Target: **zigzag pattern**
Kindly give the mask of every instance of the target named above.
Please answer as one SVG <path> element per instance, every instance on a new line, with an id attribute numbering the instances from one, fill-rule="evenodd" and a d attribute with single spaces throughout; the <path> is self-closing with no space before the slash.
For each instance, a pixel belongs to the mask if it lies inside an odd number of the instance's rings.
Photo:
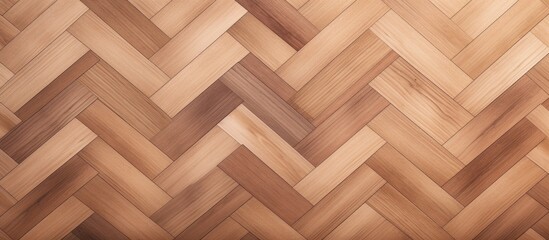
<path id="1" fill-rule="evenodd" d="M 549 239 L 549 0 L 0 0 L 0 239 L 438 239 Z"/>

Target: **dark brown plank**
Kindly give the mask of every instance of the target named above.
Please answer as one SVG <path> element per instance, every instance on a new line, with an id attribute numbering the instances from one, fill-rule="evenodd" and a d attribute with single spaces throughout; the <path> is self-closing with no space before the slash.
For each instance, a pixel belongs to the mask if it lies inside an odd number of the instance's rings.
<path id="1" fill-rule="evenodd" d="M 287 142 L 291 145 L 295 145 L 300 141 L 308 134 L 312 131 L 313 127 L 305 118 L 296 111 L 268 87 L 245 68 L 241 65 L 237 64 L 220 78 L 221 81 L 241 98 L 249 109 Z"/>
<path id="2" fill-rule="evenodd" d="M 51 175 L 39 185 L 35 188 L 4 214 L 0 218 L 0 228 L 5 231 L 8 235 L 14 239 L 18 239 L 31 229 L 77 191 L 81 187 L 95 176 L 97 173 L 94 169 L 77 156 L 75 156 Z"/>
<path id="3" fill-rule="evenodd" d="M 22 107 L 14 113 L 23 121 L 28 120 L 31 116 L 37 112 L 56 96 L 88 70 L 95 64 L 100 60 L 92 51 L 89 51 L 84 55 L 70 67 L 66 70 Z"/>
<path id="4" fill-rule="evenodd" d="M 252 54 L 248 54 L 247 56 L 242 59 L 239 63 L 242 66 L 255 76 L 267 86 L 281 98 L 287 102 L 296 92 L 287 82 L 282 79 L 274 72 L 260 60 Z"/>
<path id="5" fill-rule="evenodd" d="M 83 3 L 134 47 L 146 57 L 149 58 L 171 39 L 155 25 L 133 5 L 128 0 L 82 0 Z"/>
<path id="6" fill-rule="evenodd" d="M 216 81 L 173 118 L 170 124 L 151 139 L 154 144 L 165 153 L 174 160 L 176 159 L 207 133 L 240 104 L 243 103 L 241 99 L 221 82 Z"/>
<path id="7" fill-rule="evenodd" d="M 128 238 L 98 214 L 94 213 L 87 219 L 83 222 L 76 228 L 72 232 L 75 236 L 81 239 L 92 240 L 114 239 L 121 240 L 129 239 Z"/>
<path id="8" fill-rule="evenodd" d="M 186 229 L 182 233 L 178 235 L 176 239 L 182 240 L 185 239 L 200 239 L 207 235 L 209 232 L 222 222 L 247 201 L 251 198 L 250 194 L 240 186 L 239 186 L 234 189 L 231 192 L 205 213 Z"/>
<path id="9" fill-rule="evenodd" d="M 150 139 L 171 122 L 170 117 L 164 112 L 145 95 L 138 89 L 104 61 L 101 61 L 93 67 L 78 79 L 97 95 L 100 99 L 123 119 L 146 137 Z"/>
<path id="10" fill-rule="evenodd" d="M 549 209 L 549 176 L 547 177 L 546 177 L 534 186 L 528 193 L 528 194 L 542 204 L 547 208 Z"/>
<path id="11" fill-rule="evenodd" d="M 222 162 L 218 166 L 226 173 L 249 192 L 258 200 L 287 223 L 291 225 L 312 208 L 312 205 L 291 186 L 245 147 L 241 146 L 230 155 Z"/>
<path id="12" fill-rule="evenodd" d="M 471 202 L 520 160 L 546 137 L 539 129 L 526 119 L 523 119 L 501 137 L 461 170 L 442 187 L 464 205 L 468 205 Z"/>
<path id="13" fill-rule="evenodd" d="M 20 163 L 31 154 L 75 117 L 83 110 L 96 100 L 96 96 L 80 83 L 75 82 L 64 90 L 50 102 L 46 105 L 38 112 L 30 118 L 13 129 L 0 141 L 0 149 L 2 149 L 17 162 Z"/>
<path id="14" fill-rule="evenodd" d="M 331 116 L 314 130 L 300 142 L 295 147 L 305 158 L 315 166 L 317 166 L 321 163 L 354 135 L 359 130 L 363 127 L 389 104 L 384 98 L 369 86 L 366 86 L 355 95 Z"/>
<path id="15" fill-rule="evenodd" d="M 286 0 L 237 0 L 237 2 L 284 40 L 295 49 L 299 50 L 315 36 L 318 32 L 315 26 L 304 17 L 292 6 Z"/>

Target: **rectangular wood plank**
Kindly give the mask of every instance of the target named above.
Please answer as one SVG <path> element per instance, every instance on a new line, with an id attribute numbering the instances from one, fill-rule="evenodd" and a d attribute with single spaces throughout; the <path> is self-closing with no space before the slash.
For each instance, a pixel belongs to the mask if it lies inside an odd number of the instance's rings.
<path id="1" fill-rule="evenodd" d="M 373 232 L 386 221 L 385 218 L 378 213 L 367 204 L 364 204 L 359 208 L 341 224 L 328 235 L 325 239 L 327 240 L 350 239 L 367 239 L 367 236 Z"/>
<path id="2" fill-rule="evenodd" d="M 549 173 L 549 139 L 544 139 L 540 144 L 530 151 L 527 155 L 527 157 L 539 166 Z"/>
<path id="3" fill-rule="evenodd" d="M 531 78 L 535 83 L 547 93 L 549 94 L 549 56 L 546 56 L 540 61 L 532 68 L 528 71 L 527 76 Z M 546 45 L 549 45 L 549 42 L 547 42 Z"/>
<path id="4" fill-rule="evenodd" d="M 4 48 L 13 38 L 21 32 L 7 20 L 4 17 L 0 16 L 0 49 Z M 0 9 L 1 7 L 1 2 L 0 4 Z"/>
<path id="5" fill-rule="evenodd" d="M 533 28 L 531 32 L 543 42 L 547 45 L 549 45 L 549 37 L 546 33 L 548 30 L 549 32 L 549 17 L 545 17 L 541 22 L 539 22 L 537 26 Z"/>
<path id="6" fill-rule="evenodd" d="M 549 177 L 545 177 L 544 179 L 539 182 L 533 187 L 528 191 L 528 195 L 530 196 L 547 208 L 549 207 L 549 195 L 548 197 L 547 193 L 549 190 Z"/>
<path id="7" fill-rule="evenodd" d="M 181 30 L 195 19 L 199 15 L 211 5 L 215 0 L 164 0 L 167 4 L 151 18 L 151 21 L 166 34 L 171 38 L 172 38 Z"/>
<path id="8" fill-rule="evenodd" d="M 2 5 L 6 6 L 6 5 L 11 7 L 5 10 L 4 17 L 20 30 L 24 29 L 38 17 L 54 3 L 57 1 L 55 0 L 45 0 L 41 1 L 31 0 L 2 0 Z"/>
<path id="9" fill-rule="evenodd" d="M 245 229 L 241 225 L 231 218 L 227 218 L 221 223 L 211 231 L 203 238 L 201 239 L 208 240 L 215 240 L 224 238 L 227 239 L 239 239 L 244 236 L 249 232 Z"/>
<path id="10" fill-rule="evenodd" d="M 98 214 L 94 213 L 83 222 L 71 232 L 77 240 L 82 239 L 105 239 L 110 238 L 122 240 L 128 240 L 128 238 Z"/>
<path id="11" fill-rule="evenodd" d="M 287 102 L 296 92 L 296 91 L 266 65 L 263 61 L 258 58 L 253 54 L 249 54 L 238 63 L 241 65 L 254 75 L 274 92 L 283 99 Z"/>
<path id="12" fill-rule="evenodd" d="M 4 136 L 6 134 L 12 129 L 18 125 L 21 121 L 19 118 L 6 107 L 2 104 L 0 104 L 0 138 Z"/>
<path id="13" fill-rule="evenodd" d="M 464 30 L 470 37 L 475 38 L 479 35 L 503 14 L 519 0 L 472 0 L 452 17 L 452 20 Z"/>
<path id="14" fill-rule="evenodd" d="M 157 0 L 153 1 L 147 0 L 127 0 L 131 3 L 148 18 L 150 19 L 151 18 L 170 2 L 170 0 Z"/>
<path id="15" fill-rule="evenodd" d="M 352 4 L 356 1 L 354 0 L 342 0 L 338 1 L 324 0 L 310 0 L 300 6 L 301 7 L 296 7 L 302 15 L 314 25 L 317 29 L 321 30 L 328 25 L 344 11 Z"/>
<path id="16" fill-rule="evenodd" d="M 449 17 L 452 17 L 468 3 L 472 0 L 429 0 L 436 6 Z"/>

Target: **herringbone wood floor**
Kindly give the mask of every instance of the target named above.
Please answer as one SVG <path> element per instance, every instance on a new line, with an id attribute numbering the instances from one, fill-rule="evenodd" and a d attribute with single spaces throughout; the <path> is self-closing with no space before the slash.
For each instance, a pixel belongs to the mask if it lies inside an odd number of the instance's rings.
<path id="1" fill-rule="evenodd" d="M 0 239 L 454 239 L 549 239 L 549 0 L 0 0 Z"/>

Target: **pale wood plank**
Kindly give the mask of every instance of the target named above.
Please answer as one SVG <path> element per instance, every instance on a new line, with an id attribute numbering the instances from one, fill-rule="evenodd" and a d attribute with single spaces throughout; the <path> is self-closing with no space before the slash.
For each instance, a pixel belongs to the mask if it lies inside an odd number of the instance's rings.
<path id="1" fill-rule="evenodd" d="M 207 240 L 230 239 L 239 239 L 245 236 L 245 235 L 249 232 L 238 223 L 236 221 L 229 217 L 221 223 L 204 237 L 203 240 Z"/>
<path id="2" fill-rule="evenodd" d="M 479 35 L 495 21 L 506 11 L 519 0 L 472 0 L 456 14 L 451 19 L 464 30 L 470 37 L 475 38 Z"/>
<path id="3" fill-rule="evenodd" d="M 149 18 L 151 18 L 170 2 L 170 0 L 127 0 L 131 3 L 140 11 L 146 16 Z"/>
<path id="4" fill-rule="evenodd" d="M 540 22 L 537 26 L 533 28 L 531 32 L 538 38 L 547 45 L 549 46 L 549 34 L 546 33 L 549 32 L 549 17 L 545 17 L 545 19 Z"/>
<path id="5" fill-rule="evenodd" d="M 151 21 L 159 28 L 171 38 L 172 38 L 181 30 L 195 19 L 199 15 L 211 5 L 215 0 L 164 0 L 165 2 L 169 2 L 162 9 L 151 18 Z"/>
<path id="6" fill-rule="evenodd" d="M 323 29 L 328 25 L 346 9 L 356 1 L 354 0 L 341 0 L 337 1 L 327 0 L 310 0 L 298 8 L 300 13 L 319 29 Z"/>
<path id="7" fill-rule="evenodd" d="M 55 0 L 8 0 L 3 2 L 11 2 L 11 8 L 5 10 L 4 17 L 20 30 L 24 29 L 30 24 L 54 3 L 57 1 Z"/>
<path id="8" fill-rule="evenodd" d="M 535 83 L 547 93 L 549 94 L 549 56 L 546 56 L 532 68 L 530 70 L 527 74 Z M 544 43 L 549 46 L 549 42 L 548 43 Z M 548 30 L 549 32 L 549 27 Z"/>
<path id="9" fill-rule="evenodd" d="M 539 144 L 527 154 L 527 157 L 547 172 L 549 173 L 549 139 L 546 139 Z"/>
<path id="10" fill-rule="evenodd" d="M 436 6 L 449 17 L 453 16 L 460 10 L 469 2 L 472 0 L 429 0 Z"/>
<path id="11" fill-rule="evenodd" d="M 529 120 L 542 132 L 547 136 L 549 137 L 549 110 L 547 110 L 544 106 L 540 105 L 541 106 L 538 106 L 532 111 L 527 115 L 528 120 Z"/>

